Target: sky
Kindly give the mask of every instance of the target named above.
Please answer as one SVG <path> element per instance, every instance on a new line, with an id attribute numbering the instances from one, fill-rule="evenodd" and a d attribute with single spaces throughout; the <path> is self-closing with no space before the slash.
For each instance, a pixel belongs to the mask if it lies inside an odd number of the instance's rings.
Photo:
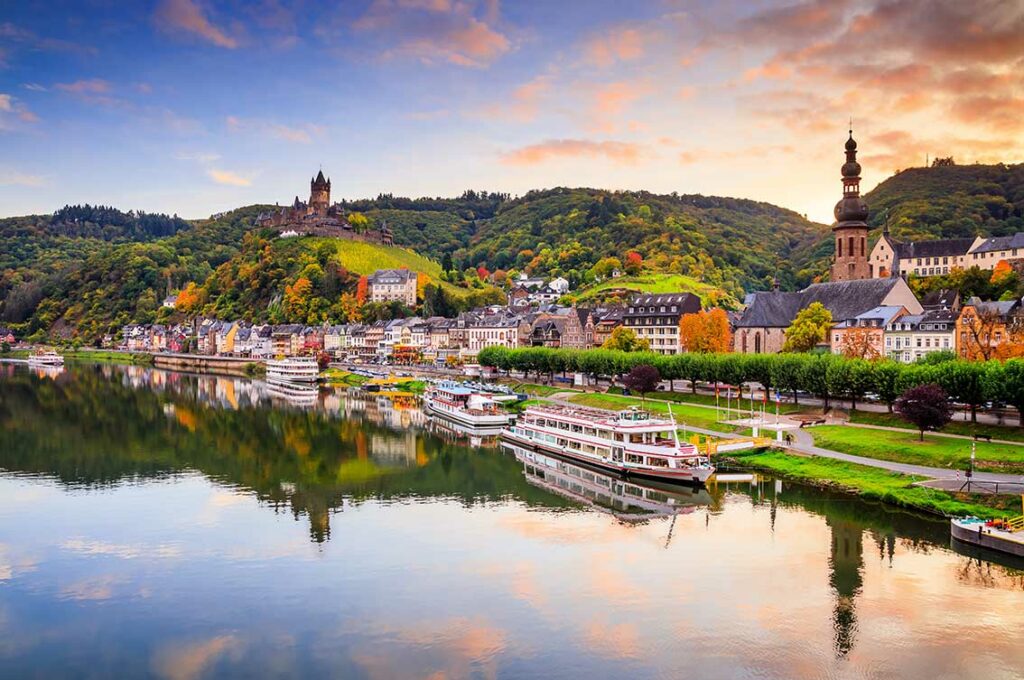
<path id="1" fill-rule="evenodd" d="M 0 216 L 50 212 L 68 203 L 98 203 L 197 218 L 244 205 L 307 198 L 309 180 L 321 167 L 332 180 L 332 197 L 454 196 L 469 188 L 520 194 L 544 187 L 575 186 L 733 196 L 768 201 L 829 224 L 841 191 L 839 173 L 849 121 L 860 145 L 865 191 L 899 169 L 924 165 L 929 157 L 953 155 L 958 163 L 1024 161 L 1024 1 L 1006 0 L 807 0 L 800 2 L 721 0 L 169 0 L 121 2 L 114 0 L 0 2 Z"/>

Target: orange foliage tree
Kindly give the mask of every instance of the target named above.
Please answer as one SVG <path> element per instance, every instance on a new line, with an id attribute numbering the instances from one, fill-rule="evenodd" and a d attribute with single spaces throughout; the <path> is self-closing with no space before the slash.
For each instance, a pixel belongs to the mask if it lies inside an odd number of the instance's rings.
<path id="1" fill-rule="evenodd" d="M 881 358 L 882 354 L 878 345 L 882 336 L 880 330 L 857 326 L 844 329 L 840 347 L 841 354 L 846 357 L 873 360 Z"/>
<path id="2" fill-rule="evenodd" d="M 365 304 L 368 296 L 368 277 L 364 275 L 359 277 L 356 290 L 356 300 L 359 305 Z"/>
<path id="3" fill-rule="evenodd" d="M 202 301 L 203 296 L 203 292 L 194 282 L 190 282 L 183 290 L 179 292 L 175 305 L 176 309 L 183 312 L 188 313 L 195 311 Z"/>
<path id="4" fill-rule="evenodd" d="M 680 341 L 684 351 L 703 353 L 722 353 L 731 351 L 732 337 L 726 312 L 720 308 L 683 315 L 680 322 Z"/>
<path id="5" fill-rule="evenodd" d="M 643 263 L 643 256 L 638 252 L 634 250 L 631 250 L 626 253 L 625 258 L 624 266 L 627 272 L 632 275 L 639 273 Z"/>
<path id="6" fill-rule="evenodd" d="M 430 283 L 430 279 L 428 275 L 422 272 L 417 272 L 417 291 L 416 295 L 418 300 L 425 300 L 425 287 Z"/>
<path id="7" fill-rule="evenodd" d="M 307 278 L 301 277 L 292 285 L 286 286 L 285 291 L 284 305 L 287 315 L 292 319 L 299 319 L 304 320 L 306 315 L 306 311 L 309 301 L 309 297 L 313 287 L 311 281 Z"/>

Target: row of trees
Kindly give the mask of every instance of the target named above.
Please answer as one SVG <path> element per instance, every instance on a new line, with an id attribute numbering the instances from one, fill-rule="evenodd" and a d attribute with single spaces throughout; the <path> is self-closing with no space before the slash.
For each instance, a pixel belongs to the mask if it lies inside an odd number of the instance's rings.
<path id="1" fill-rule="evenodd" d="M 570 372 L 579 372 L 595 377 L 613 377 L 627 374 L 637 365 L 652 365 L 664 380 L 688 380 L 694 393 L 698 383 L 738 385 L 755 382 L 768 390 L 792 394 L 796 401 L 801 393 L 808 393 L 821 399 L 827 409 L 834 398 L 849 399 L 853 408 L 870 392 L 890 407 L 904 391 L 917 385 L 938 384 L 954 400 L 967 406 L 975 422 L 977 409 L 990 400 L 1005 402 L 1024 412 L 1024 359 L 982 362 L 951 360 L 935 364 L 903 364 L 892 361 L 872 361 L 829 354 L 799 354 L 795 353 L 747 355 L 730 353 L 661 355 L 649 352 L 627 352 L 603 349 L 577 350 L 536 347 L 513 349 L 489 346 L 480 352 L 478 361 L 485 366 L 537 375 Z M 1024 427 L 1023 413 L 1019 424 Z"/>

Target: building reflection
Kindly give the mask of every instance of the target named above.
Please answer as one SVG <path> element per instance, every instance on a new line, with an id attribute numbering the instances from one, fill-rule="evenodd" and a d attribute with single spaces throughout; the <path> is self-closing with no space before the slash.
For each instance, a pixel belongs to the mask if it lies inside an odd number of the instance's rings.
<path id="1" fill-rule="evenodd" d="M 856 598 L 860 595 L 863 585 L 863 538 L 864 528 L 858 523 L 844 519 L 825 518 L 830 531 L 831 545 L 829 556 L 830 584 L 833 590 L 835 600 L 833 612 L 834 644 L 836 655 L 847 656 L 854 646 L 857 631 Z"/>

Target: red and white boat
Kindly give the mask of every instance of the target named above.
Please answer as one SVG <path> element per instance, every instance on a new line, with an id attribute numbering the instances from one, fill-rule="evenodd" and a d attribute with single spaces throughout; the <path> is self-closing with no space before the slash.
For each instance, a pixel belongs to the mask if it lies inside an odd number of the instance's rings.
<path id="1" fill-rule="evenodd" d="M 513 443 L 553 453 L 603 469 L 630 476 L 684 483 L 703 483 L 716 471 L 708 456 L 700 454 L 694 445 L 679 441 L 675 419 L 669 418 L 654 418 L 647 412 L 635 407 L 618 412 L 560 404 L 543 404 L 529 407 L 514 425 L 502 431 L 502 438 Z"/>

